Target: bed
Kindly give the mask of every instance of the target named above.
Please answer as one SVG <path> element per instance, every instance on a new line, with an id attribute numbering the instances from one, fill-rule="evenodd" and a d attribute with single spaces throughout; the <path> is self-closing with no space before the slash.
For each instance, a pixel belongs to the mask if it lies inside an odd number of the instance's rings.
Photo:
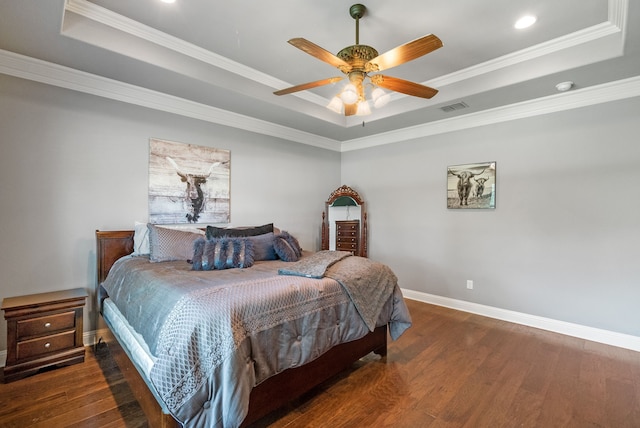
<path id="1" fill-rule="evenodd" d="M 345 369 L 358 359 L 372 352 L 385 356 L 388 332 L 395 339 L 412 323 L 393 274 L 377 274 L 375 281 L 366 276 L 375 262 L 359 257 L 329 251 L 303 254 L 297 261 L 256 260 L 247 268 L 194 271 L 195 260 L 172 260 L 153 263 L 150 256 L 135 256 L 133 230 L 119 231 L 96 231 L 97 249 L 97 282 L 99 342 L 106 343 L 153 427 L 195 426 L 230 427 L 247 426 Z M 369 292 L 362 296 L 344 284 L 355 281 L 357 287 L 367 287 L 367 282 L 386 282 L 386 291 Z M 366 307 L 376 306 L 381 310 L 367 314 Z M 357 280 L 347 279 L 360 268 Z M 376 304 L 366 301 L 378 293 Z M 162 299 L 150 300 L 160 294 Z M 140 280 L 149 284 L 141 287 Z"/>

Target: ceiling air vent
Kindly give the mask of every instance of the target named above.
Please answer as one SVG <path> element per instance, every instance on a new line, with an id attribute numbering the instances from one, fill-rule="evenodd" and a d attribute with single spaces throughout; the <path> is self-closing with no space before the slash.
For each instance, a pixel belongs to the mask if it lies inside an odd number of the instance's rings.
<path id="1" fill-rule="evenodd" d="M 459 102 L 453 104 L 441 107 L 440 109 L 445 112 L 450 112 L 463 109 L 468 107 L 468 105 L 463 102 Z"/>

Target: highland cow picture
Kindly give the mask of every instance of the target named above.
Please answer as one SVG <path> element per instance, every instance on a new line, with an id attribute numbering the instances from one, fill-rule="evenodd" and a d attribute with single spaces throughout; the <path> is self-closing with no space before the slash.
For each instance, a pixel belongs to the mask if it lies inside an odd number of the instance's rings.
<path id="1" fill-rule="evenodd" d="M 230 152 L 226 150 L 155 139 L 150 139 L 149 156 L 149 222 L 155 224 L 169 224 L 192 223 L 204 224 L 217 223 L 230 223 Z"/>
<path id="2" fill-rule="evenodd" d="M 495 208 L 496 182 L 496 162 L 487 162 L 483 163 L 469 164 L 449 166 L 447 169 L 447 208 L 454 209 L 490 209 Z"/>

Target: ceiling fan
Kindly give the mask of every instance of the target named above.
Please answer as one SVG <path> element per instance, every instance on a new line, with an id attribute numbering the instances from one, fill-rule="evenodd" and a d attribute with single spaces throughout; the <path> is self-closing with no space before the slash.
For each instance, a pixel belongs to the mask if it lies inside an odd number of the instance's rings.
<path id="1" fill-rule="evenodd" d="M 347 117 L 356 113 L 359 101 L 365 101 L 363 81 L 368 77 L 373 85 L 409 95 L 428 99 L 437 94 L 438 90 L 416 83 L 402 79 L 379 74 L 369 75 L 369 73 L 382 71 L 415 59 L 442 47 L 442 42 L 437 36 L 430 34 L 399 46 L 380 55 L 373 47 L 359 44 L 359 19 L 366 13 L 366 7 L 361 4 L 355 4 L 349 8 L 350 15 L 356 22 L 356 36 L 355 45 L 346 47 L 335 55 L 315 44 L 303 38 L 294 38 L 287 42 L 305 52 L 337 68 L 343 73 L 347 75 L 352 87 L 345 90 L 351 92 L 345 97 L 343 91 L 344 112 Z M 276 95 L 284 95 L 333 83 L 343 79 L 343 77 L 333 77 L 306 83 L 273 92 Z"/>

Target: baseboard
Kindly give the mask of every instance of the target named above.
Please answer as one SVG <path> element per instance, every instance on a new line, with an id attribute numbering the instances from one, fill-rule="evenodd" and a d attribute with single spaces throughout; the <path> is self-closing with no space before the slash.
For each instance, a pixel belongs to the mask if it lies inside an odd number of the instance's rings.
<path id="1" fill-rule="evenodd" d="M 567 335 L 605 344 L 640 352 L 640 337 L 556 320 L 503 309 L 479 304 L 406 289 L 401 289 L 404 297 L 414 300 L 489 317 Z"/>

